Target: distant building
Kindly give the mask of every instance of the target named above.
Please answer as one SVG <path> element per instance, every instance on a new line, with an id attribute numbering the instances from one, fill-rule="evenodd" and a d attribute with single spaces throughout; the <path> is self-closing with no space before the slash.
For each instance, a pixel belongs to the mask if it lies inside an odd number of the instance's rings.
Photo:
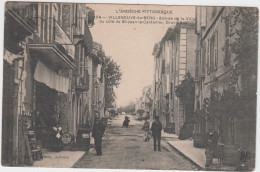
<path id="1" fill-rule="evenodd" d="M 153 118 L 150 116 L 152 113 L 152 102 L 153 102 L 151 90 L 151 86 L 148 86 L 143 88 L 141 97 L 137 100 L 135 110 L 136 110 L 136 114 L 141 117 L 147 117 L 149 115 L 150 118 Z M 141 110 L 144 112 L 141 114 L 139 114 L 140 109 Z"/>

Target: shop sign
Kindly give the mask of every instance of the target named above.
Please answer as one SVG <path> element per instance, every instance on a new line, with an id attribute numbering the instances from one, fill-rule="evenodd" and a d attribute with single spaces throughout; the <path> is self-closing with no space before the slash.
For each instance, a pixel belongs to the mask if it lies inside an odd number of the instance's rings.
<path id="1" fill-rule="evenodd" d="M 87 133 L 83 133 L 82 136 L 82 138 L 87 139 L 85 138 L 90 138 L 89 134 Z"/>

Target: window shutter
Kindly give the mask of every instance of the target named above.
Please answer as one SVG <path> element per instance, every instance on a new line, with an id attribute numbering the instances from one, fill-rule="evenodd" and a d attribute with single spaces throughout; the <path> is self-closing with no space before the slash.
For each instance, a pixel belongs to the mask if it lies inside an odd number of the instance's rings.
<path id="1" fill-rule="evenodd" d="M 224 65 L 230 64 L 229 63 L 229 59 L 230 61 L 229 56 L 229 39 L 226 39 L 225 44 L 225 54 Z"/>
<path id="2" fill-rule="evenodd" d="M 163 60 L 162 63 L 162 74 L 166 73 L 165 72 L 165 60 Z"/>
<path id="3" fill-rule="evenodd" d="M 201 68 L 201 74 L 204 75 L 205 73 L 206 58 L 206 43 L 203 44 L 202 55 Z"/>
<path id="4" fill-rule="evenodd" d="M 209 76 L 210 72 L 210 42 L 208 38 L 207 43 L 207 73 Z"/>
<path id="5" fill-rule="evenodd" d="M 229 19 L 226 18 L 225 21 L 225 31 L 226 37 L 229 37 L 230 32 L 229 34 L 229 28 L 230 24 L 229 23 Z"/>
<path id="6" fill-rule="evenodd" d="M 217 70 L 218 66 L 218 33 L 216 30 L 215 34 L 215 38 L 214 49 L 215 54 L 214 52 L 215 58 L 215 63 L 214 61 L 215 65 L 215 70 Z"/>
<path id="7" fill-rule="evenodd" d="M 199 51 L 196 51 L 196 60 L 195 73 L 195 79 L 198 80 L 199 80 L 199 72 L 200 67 L 199 63 L 200 65 L 199 55 Z"/>
<path id="8" fill-rule="evenodd" d="M 90 78 L 88 71 L 89 70 L 85 70 L 85 76 L 86 82 L 85 80 L 86 85 L 86 89 L 89 90 L 89 76 Z"/>

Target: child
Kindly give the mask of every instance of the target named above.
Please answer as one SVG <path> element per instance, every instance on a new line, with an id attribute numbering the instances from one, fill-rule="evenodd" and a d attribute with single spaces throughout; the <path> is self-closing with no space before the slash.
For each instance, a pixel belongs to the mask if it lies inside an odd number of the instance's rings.
<path id="1" fill-rule="evenodd" d="M 149 141 L 149 136 L 148 136 L 150 124 L 148 120 L 147 119 L 146 117 L 145 120 L 143 127 L 144 132 L 145 130 L 144 135 L 145 141 Z"/>

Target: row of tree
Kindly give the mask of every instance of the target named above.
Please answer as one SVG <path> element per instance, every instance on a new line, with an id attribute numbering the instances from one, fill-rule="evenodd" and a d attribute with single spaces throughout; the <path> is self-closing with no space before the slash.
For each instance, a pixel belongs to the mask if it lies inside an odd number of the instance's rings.
<path id="1" fill-rule="evenodd" d="M 105 107 L 106 109 L 111 108 L 115 108 L 114 105 L 114 103 L 116 99 L 116 92 L 115 94 L 114 88 L 116 88 L 119 86 L 121 78 L 122 78 L 122 73 L 120 67 L 112 58 L 112 57 L 105 56 L 104 52 L 103 54 L 105 67 L 104 67 L 105 85 Z"/>

